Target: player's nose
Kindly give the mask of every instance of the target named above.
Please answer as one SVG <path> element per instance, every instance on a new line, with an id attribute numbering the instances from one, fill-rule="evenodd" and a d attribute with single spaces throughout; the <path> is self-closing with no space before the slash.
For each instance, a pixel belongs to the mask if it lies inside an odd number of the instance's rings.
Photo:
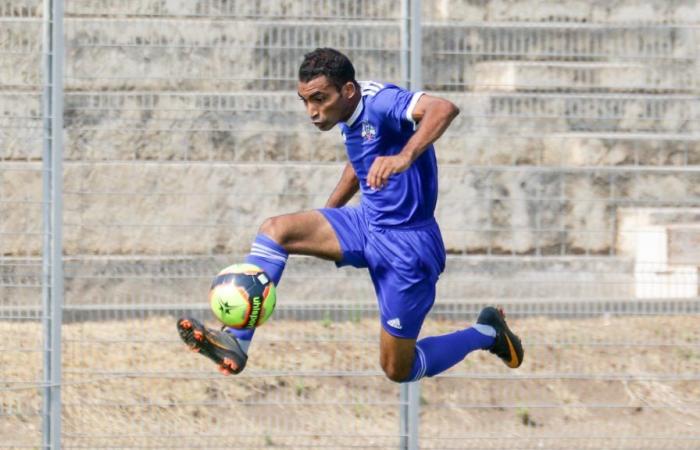
<path id="1" fill-rule="evenodd" d="M 307 107 L 307 112 L 312 121 L 318 119 L 319 115 L 319 110 L 314 107 L 310 105 L 308 106 Z"/>

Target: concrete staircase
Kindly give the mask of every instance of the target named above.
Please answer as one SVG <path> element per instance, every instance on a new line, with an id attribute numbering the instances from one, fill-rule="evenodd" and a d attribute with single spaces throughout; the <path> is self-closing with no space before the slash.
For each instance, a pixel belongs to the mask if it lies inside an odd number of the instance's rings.
<path id="1" fill-rule="evenodd" d="M 244 251 L 246 239 L 231 239 L 232 230 L 252 230 L 266 215 L 319 206 L 332 188 L 345 156 L 337 132 L 321 134 L 310 128 L 294 91 L 296 70 L 303 53 L 320 44 L 344 49 L 356 62 L 358 77 L 400 82 L 400 10 L 397 2 L 253 2 L 216 0 L 124 2 L 83 0 L 68 3 L 66 23 L 66 251 L 75 254 L 145 253 L 158 254 Z M 438 147 L 443 179 L 439 213 L 450 251 L 471 253 L 542 254 L 614 254 L 615 205 L 691 201 L 698 175 L 682 169 L 700 161 L 697 37 L 697 13 L 684 2 L 652 1 L 640 7 L 637 2 L 570 2 L 514 1 L 466 2 L 445 0 L 425 3 L 423 66 L 426 88 L 457 103 L 463 112 Z M 38 230 L 41 183 L 41 1 L 0 2 L 0 185 L 5 199 L 15 204 L 4 220 L 4 229 L 19 236 L 1 243 L 3 254 L 34 254 L 41 247 L 39 239 L 27 230 Z M 648 190 L 649 183 L 659 183 L 660 189 Z"/>

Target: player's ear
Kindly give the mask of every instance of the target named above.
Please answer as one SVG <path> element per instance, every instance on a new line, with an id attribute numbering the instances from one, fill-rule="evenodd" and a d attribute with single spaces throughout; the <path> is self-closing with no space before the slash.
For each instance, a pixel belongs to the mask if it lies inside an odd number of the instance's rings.
<path id="1" fill-rule="evenodd" d="M 341 91 L 341 95 L 348 100 L 352 98 L 357 94 L 357 90 L 355 85 L 352 81 L 348 81 L 342 86 Z"/>

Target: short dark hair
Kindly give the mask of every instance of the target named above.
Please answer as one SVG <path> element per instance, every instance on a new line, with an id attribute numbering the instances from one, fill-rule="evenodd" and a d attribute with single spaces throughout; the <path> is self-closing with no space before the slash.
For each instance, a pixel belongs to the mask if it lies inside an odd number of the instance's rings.
<path id="1" fill-rule="evenodd" d="M 319 76 L 324 75 L 340 91 L 341 87 L 349 81 L 355 83 L 355 70 L 349 58 L 337 50 L 330 48 L 318 48 L 306 54 L 302 63 L 299 69 L 299 81 L 306 83 Z"/>

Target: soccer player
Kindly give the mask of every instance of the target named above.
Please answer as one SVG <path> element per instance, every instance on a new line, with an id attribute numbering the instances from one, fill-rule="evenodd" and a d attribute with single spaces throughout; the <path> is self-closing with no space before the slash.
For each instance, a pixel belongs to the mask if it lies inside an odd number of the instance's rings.
<path id="1" fill-rule="evenodd" d="M 508 367 L 518 368 L 524 359 L 521 341 L 507 326 L 502 310 L 491 307 L 483 309 L 473 326 L 448 334 L 417 339 L 424 319 L 434 303 L 437 280 L 445 266 L 445 251 L 439 227 L 434 217 L 438 188 L 437 162 L 433 145 L 460 111 L 449 101 L 420 92 L 410 92 L 392 84 L 356 81 L 354 67 L 347 57 L 334 49 L 320 48 L 305 55 L 299 70 L 298 95 L 313 125 L 324 132 L 339 126 L 347 152 L 348 161 L 324 208 L 265 219 L 245 261 L 263 269 L 275 283 L 279 283 L 289 254 L 310 255 L 334 261 L 338 267 L 348 265 L 368 270 L 376 291 L 381 321 L 380 364 L 387 377 L 394 382 L 409 382 L 441 373 L 464 359 L 468 353 L 477 349 L 488 350 L 502 359 Z M 239 373 L 246 366 L 248 348 L 255 331 L 224 328 L 220 331 L 208 328 L 192 318 L 181 318 L 177 324 L 181 337 L 192 348 L 216 362 L 224 374 Z M 358 191 L 362 194 L 359 206 L 345 206 Z"/>

